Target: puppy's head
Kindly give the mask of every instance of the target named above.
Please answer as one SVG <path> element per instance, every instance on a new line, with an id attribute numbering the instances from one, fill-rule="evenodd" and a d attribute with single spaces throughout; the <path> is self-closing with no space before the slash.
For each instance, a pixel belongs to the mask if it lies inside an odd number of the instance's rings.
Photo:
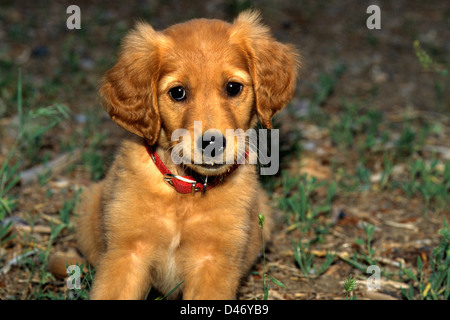
<path id="1" fill-rule="evenodd" d="M 236 143 L 246 130 L 255 126 L 258 117 L 263 125 L 270 129 L 272 117 L 288 103 L 294 92 L 299 61 L 298 56 L 293 47 L 279 43 L 270 34 L 268 28 L 261 24 L 258 14 L 252 11 L 245 11 L 231 24 L 218 20 L 198 19 L 175 25 L 159 33 L 147 24 L 141 23 L 125 37 L 117 64 L 105 74 L 101 90 L 103 105 L 114 121 L 124 128 L 146 139 L 149 144 L 159 144 L 181 157 L 183 163 L 199 173 L 206 175 L 217 175 L 226 171 L 236 160 L 240 144 Z"/>

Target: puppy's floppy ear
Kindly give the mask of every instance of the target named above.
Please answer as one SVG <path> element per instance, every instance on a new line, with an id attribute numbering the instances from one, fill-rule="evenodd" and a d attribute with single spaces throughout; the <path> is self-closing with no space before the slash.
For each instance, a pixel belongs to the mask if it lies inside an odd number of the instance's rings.
<path id="1" fill-rule="evenodd" d="M 159 70 L 159 48 L 166 41 L 165 36 L 155 31 L 150 25 L 143 23 L 138 23 L 136 27 L 124 38 L 118 60 L 114 67 L 105 74 L 100 89 L 100 94 L 104 108 L 116 123 L 125 129 L 146 139 L 150 144 L 154 144 L 158 138 L 161 124 L 157 99 L 157 85 Z"/>
<path id="2" fill-rule="evenodd" d="M 268 27 L 264 26 L 260 21 L 260 16 L 257 11 L 247 10 L 240 14 L 231 27 L 230 40 L 243 49 L 247 56 L 249 63 L 249 70 L 253 80 L 255 93 L 256 105 L 256 109 L 261 122 L 264 126 L 270 129 L 272 128 L 272 117 L 279 111 L 287 105 L 294 93 L 300 60 L 299 55 L 296 51 L 293 46 L 280 43 L 275 40 L 271 35 Z"/>

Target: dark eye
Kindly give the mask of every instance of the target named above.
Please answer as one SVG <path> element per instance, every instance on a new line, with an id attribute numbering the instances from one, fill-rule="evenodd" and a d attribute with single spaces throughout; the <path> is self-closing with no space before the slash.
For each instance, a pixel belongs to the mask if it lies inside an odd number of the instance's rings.
<path id="1" fill-rule="evenodd" d="M 185 89 L 181 86 L 177 86 L 169 90 L 169 94 L 173 99 L 177 101 L 181 101 L 185 99 L 186 95 L 186 93 Z"/>
<path id="2" fill-rule="evenodd" d="M 226 89 L 228 96 L 233 97 L 238 95 L 242 91 L 243 85 L 239 83 L 235 82 L 228 82 L 226 86 Z"/>

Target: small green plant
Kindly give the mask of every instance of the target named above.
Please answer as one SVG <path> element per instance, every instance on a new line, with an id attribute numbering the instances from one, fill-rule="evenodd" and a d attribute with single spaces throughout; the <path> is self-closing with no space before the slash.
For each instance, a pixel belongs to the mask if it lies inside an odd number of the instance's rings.
<path id="1" fill-rule="evenodd" d="M 336 194 L 336 184 L 330 183 L 328 187 L 329 192 L 324 201 L 320 204 L 315 204 L 313 200 L 315 191 L 319 188 L 326 185 L 327 181 L 320 181 L 314 177 L 309 177 L 305 174 L 298 176 L 292 176 L 283 172 L 282 178 L 283 192 L 283 197 L 278 198 L 278 203 L 281 210 L 286 213 L 286 220 L 291 224 L 287 229 L 291 231 L 300 228 L 301 232 L 306 232 L 310 230 L 315 230 L 319 232 L 317 235 L 320 239 L 320 233 L 325 231 L 328 227 L 322 228 L 319 220 L 319 216 L 324 213 L 329 213 L 331 209 L 331 203 Z"/>
<path id="2" fill-rule="evenodd" d="M 429 279 L 429 286 L 430 284 L 429 294 L 431 298 L 436 299 L 439 297 L 446 300 L 450 299 L 450 230 L 446 221 L 444 219 L 443 223 L 443 227 L 439 232 L 442 237 L 440 245 L 436 248 L 433 249 L 432 254 L 430 258 L 430 267 L 432 272 Z M 428 295 L 424 293 L 424 297 L 427 297 Z"/>
<path id="3" fill-rule="evenodd" d="M 381 190 L 383 190 L 387 187 L 392 175 L 393 169 L 393 159 L 385 154 L 383 156 L 383 169 L 379 183 L 379 186 Z"/>
<path id="4" fill-rule="evenodd" d="M 356 289 L 357 283 L 356 278 L 351 276 L 349 276 L 344 282 L 344 289 L 346 293 L 346 300 L 356 300 L 357 297 L 355 293 L 354 295 L 354 290 Z"/>
<path id="5" fill-rule="evenodd" d="M 263 288 L 264 294 L 263 299 L 266 300 L 268 299 L 269 289 L 269 285 L 267 281 L 267 279 L 271 280 L 274 284 L 283 288 L 285 288 L 285 286 L 282 282 L 267 274 L 266 269 L 265 247 L 264 232 L 265 216 L 259 213 L 258 218 L 258 222 L 261 230 L 262 240 L 263 265 Z"/>
<path id="6" fill-rule="evenodd" d="M 64 201 L 62 207 L 59 211 L 59 218 L 62 223 L 66 226 L 69 226 L 69 222 L 70 214 L 72 214 L 75 207 L 81 194 L 82 190 L 80 187 L 79 189 L 75 190 L 75 195 L 73 198 Z"/>
<path id="7" fill-rule="evenodd" d="M 10 229 L 12 226 L 13 221 L 9 221 L 8 223 L 4 223 L 4 221 L 0 220 L 0 246 L 2 246 L 9 241 L 16 237 L 16 234 L 7 235 L 9 234 L 11 230 Z"/>
<path id="8" fill-rule="evenodd" d="M 372 246 L 373 235 L 375 230 L 374 226 L 368 223 L 363 223 L 362 225 L 365 232 L 367 238 L 365 242 L 362 238 L 357 238 L 355 241 L 356 244 L 360 245 L 362 249 L 362 254 L 359 256 L 369 265 L 376 265 L 375 253 L 376 251 Z"/>
<path id="9" fill-rule="evenodd" d="M 83 130 L 80 137 L 76 140 L 82 139 L 84 141 L 82 157 L 83 162 L 84 166 L 88 168 L 91 174 L 92 180 L 97 181 L 101 179 L 104 175 L 105 165 L 105 160 L 99 150 L 107 135 L 98 130 L 101 121 L 101 117 L 98 111 L 86 115 L 86 125 Z"/>
<path id="10" fill-rule="evenodd" d="M 12 165 L 9 162 L 10 159 L 7 158 L 0 168 L 0 221 L 4 219 L 6 216 L 12 212 L 16 204 L 16 199 L 12 196 L 10 194 L 11 189 L 16 185 L 19 180 L 18 168 L 19 166 L 18 164 Z"/>
<path id="11" fill-rule="evenodd" d="M 407 158 L 421 147 L 417 144 L 417 133 L 406 120 L 403 125 L 404 125 L 403 130 L 401 133 L 399 138 L 394 142 L 397 152 L 397 156 L 401 159 Z"/>
<path id="12" fill-rule="evenodd" d="M 86 300 L 89 298 L 89 294 L 93 281 L 95 273 L 95 269 L 89 265 L 86 265 L 84 261 L 80 264 L 82 265 L 76 264 L 80 271 L 80 289 L 75 288 L 68 290 L 64 299 L 69 300 Z M 75 277 L 72 281 L 73 285 L 76 280 Z M 66 262 L 66 270 L 69 267 Z"/>
<path id="13" fill-rule="evenodd" d="M 44 134 L 61 123 L 64 120 L 68 120 L 70 115 L 70 109 L 62 103 L 56 103 L 44 107 L 40 106 L 35 109 L 29 109 L 25 114 L 23 103 L 23 91 L 22 68 L 20 65 L 18 69 L 17 88 L 17 98 L 16 107 L 18 118 L 18 133 L 14 143 L 9 152 L 8 161 L 16 151 L 20 151 L 27 159 L 31 159 L 33 163 L 41 160 L 36 155 L 38 150 L 42 147 L 42 141 Z"/>
<path id="14" fill-rule="evenodd" d="M 438 168 L 442 166 L 438 164 L 440 163 L 436 158 L 427 163 L 421 158 L 409 161 L 409 178 L 401 183 L 400 186 L 407 196 L 411 198 L 415 195 L 421 196 L 423 199 L 425 204 L 424 211 L 427 212 L 429 208 L 439 211 L 448 209 L 449 204 L 450 180 L 450 161 L 444 161 L 442 170 Z"/>
<path id="15" fill-rule="evenodd" d="M 334 261 L 335 255 L 327 252 L 325 258 L 325 262 L 318 268 L 313 262 L 315 256 L 309 249 L 310 243 L 303 244 L 299 239 L 296 245 L 293 241 L 294 251 L 294 255 L 295 259 L 303 274 L 308 277 L 318 277 L 324 273 L 331 265 Z"/>
<path id="16" fill-rule="evenodd" d="M 51 230 L 50 236 L 47 244 L 44 250 L 37 249 L 37 259 L 29 258 L 20 263 L 23 265 L 21 266 L 26 268 L 29 275 L 29 282 L 33 281 L 34 277 L 36 273 L 38 274 L 39 282 L 34 286 L 33 291 L 29 293 L 28 299 L 58 299 L 52 292 L 48 292 L 47 288 L 49 284 L 55 281 L 55 279 L 53 275 L 48 269 L 50 250 L 53 244 L 57 237 L 65 226 L 62 224 L 54 224 L 52 221 L 50 226 Z"/>
<path id="17" fill-rule="evenodd" d="M 444 105 L 445 101 L 443 98 L 444 88 L 448 86 L 448 76 L 449 72 L 447 67 L 440 64 L 433 60 L 431 56 L 423 49 L 419 41 L 415 40 L 413 44 L 416 55 L 422 67 L 426 71 L 430 71 L 440 76 L 439 79 L 435 79 L 434 82 L 435 94 L 437 102 L 437 106 L 441 106 Z"/>
<path id="18" fill-rule="evenodd" d="M 439 300 L 437 299 L 448 300 L 450 297 L 450 230 L 446 221 L 444 219 L 443 223 L 443 227 L 439 232 L 442 237 L 440 245 L 432 250 L 432 254 L 429 258 L 430 268 L 430 272 L 425 272 L 422 259 L 418 255 L 416 264 L 417 268 L 417 273 L 408 268 L 401 268 L 402 274 L 406 275 L 408 280 L 414 282 L 409 285 L 408 290 L 402 289 L 401 292 L 407 299 L 411 300 L 415 299 L 415 286 L 418 290 L 418 298 L 422 300 Z"/>
<path id="19" fill-rule="evenodd" d="M 320 107 L 333 93 L 339 79 L 345 70 L 345 65 L 341 64 L 336 66 L 331 74 L 324 73 L 319 75 L 319 79 L 317 84 L 313 86 L 314 93 L 311 99 L 309 106 L 309 118 L 310 118 L 319 123 L 323 123 L 326 117 L 322 111 L 321 113 Z"/>
<path id="20" fill-rule="evenodd" d="M 371 171 L 361 162 L 357 165 L 356 171 L 356 175 L 359 180 L 360 184 L 359 183 L 361 191 L 365 191 L 370 190 L 371 186 L 371 181 L 370 179 L 371 175 Z"/>
<path id="21" fill-rule="evenodd" d="M 21 139 L 24 125 L 23 121 L 22 98 L 22 91 L 21 68 L 20 66 L 18 71 L 17 92 L 17 109 L 19 121 L 19 125 L 18 136 L 14 142 L 14 143 L 7 155 L 0 169 L 0 221 L 4 219 L 6 215 L 11 213 L 15 206 L 16 202 L 14 197 L 9 194 L 11 189 L 16 185 L 20 178 L 18 170 L 20 163 L 12 164 L 11 160 Z"/>
<path id="22" fill-rule="evenodd" d="M 105 168 L 104 163 L 105 162 L 102 156 L 98 153 L 98 148 L 105 137 L 104 135 L 94 134 L 92 139 L 90 139 L 89 145 L 86 149 L 82 156 L 84 164 L 89 168 L 91 175 L 92 181 L 98 181 L 103 177 Z"/>
<path id="23" fill-rule="evenodd" d="M 36 110 L 30 110 L 24 118 L 22 127 L 20 130 L 21 141 L 19 146 L 22 153 L 29 159 L 33 159 L 33 163 L 43 160 L 36 156 L 42 147 L 44 135 L 63 121 L 69 119 L 70 110 L 64 104 L 56 103 L 51 105 L 37 108 Z"/>
<path id="24" fill-rule="evenodd" d="M 155 300 L 164 300 L 169 296 L 179 287 L 186 281 L 184 280 L 179 283 L 166 294 L 167 295 L 161 296 L 156 298 Z"/>
<path id="25" fill-rule="evenodd" d="M 30 110 L 26 115 L 24 114 L 22 96 L 22 70 L 19 66 L 17 85 L 17 112 L 19 121 L 17 131 L 17 136 L 7 155 L 5 160 L 0 168 L 0 220 L 3 220 L 6 215 L 11 213 L 15 206 L 15 199 L 10 193 L 11 189 L 17 184 L 20 179 L 19 167 L 25 162 L 21 158 L 37 160 L 36 154 L 41 145 L 40 141 L 45 133 L 56 126 L 63 120 L 69 118 L 70 111 L 64 104 L 56 104 L 46 107 L 40 107 L 35 110 Z M 13 158 L 19 159 L 14 163 Z"/>
<path id="26" fill-rule="evenodd" d="M 363 223 L 362 226 L 365 232 L 366 236 L 366 240 L 359 238 L 356 239 L 355 242 L 360 248 L 359 253 L 355 251 L 351 258 L 342 256 L 340 258 L 355 268 L 364 273 L 366 273 L 368 266 L 377 264 L 377 261 L 375 257 L 376 250 L 372 246 L 373 235 L 375 230 L 374 226 L 368 223 Z"/>
<path id="27" fill-rule="evenodd" d="M 293 243 L 294 249 L 294 256 L 297 263 L 300 268 L 300 269 L 305 276 L 309 277 L 313 275 L 313 262 L 314 254 L 310 253 L 309 252 L 309 244 L 303 244 L 300 239 L 297 244 Z"/>
<path id="28" fill-rule="evenodd" d="M 419 41 L 415 40 L 413 44 L 416 55 L 420 63 L 425 70 L 433 71 L 441 75 L 442 76 L 447 76 L 448 74 L 448 69 L 437 63 L 433 60 L 430 56 L 422 47 Z"/>
<path id="29" fill-rule="evenodd" d="M 342 100 L 343 109 L 339 116 L 330 122 L 329 127 L 330 137 L 333 143 L 340 148 L 348 150 L 353 149 L 358 151 L 362 157 L 367 150 L 371 150 L 377 145 L 379 138 L 379 128 L 382 118 L 382 113 L 376 110 L 364 109 L 360 106 L 360 103 L 354 101 L 350 102 Z"/>
<path id="30" fill-rule="evenodd" d="M 360 119 L 358 116 L 358 112 L 357 108 L 355 104 L 345 104 L 345 109 L 335 123 L 332 124 L 330 130 L 330 137 L 335 145 L 343 149 L 349 149 L 353 145 L 356 133 L 358 129 L 356 119 Z"/>

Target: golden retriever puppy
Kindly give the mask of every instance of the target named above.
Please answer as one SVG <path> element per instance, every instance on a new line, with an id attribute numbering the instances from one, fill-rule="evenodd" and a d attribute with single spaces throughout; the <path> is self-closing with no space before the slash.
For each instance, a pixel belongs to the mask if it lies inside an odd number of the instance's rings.
<path id="1" fill-rule="evenodd" d="M 235 299 L 240 280 L 250 269 L 262 247 L 258 215 L 265 215 L 264 237 L 269 237 L 271 221 L 268 200 L 259 184 L 256 165 L 248 164 L 248 146 L 239 148 L 236 142 L 243 132 L 254 127 L 258 119 L 270 130 L 272 117 L 286 105 L 293 95 L 297 76 L 298 56 L 294 48 L 276 41 L 254 11 L 245 11 L 232 24 L 219 20 L 196 19 L 172 26 L 163 31 L 156 31 L 148 24 L 140 23 L 124 38 L 117 63 L 104 77 L 100 91 L 104 107 L 116 123 L 136 136 L 123 142 L 105 179 L 86 190 L 79 205 L 78 238 L 79 248 L 97 269 L 91 294 L 91 299 L 143 299 L 152 287 L 164 294 L 182 283 L 170 297 L 189 299 Z M 239 156 L 239 150 L 245 150 L 244 156 Z M 208 155 L 205 151 L 209 148 L 214 150 Z"/>

